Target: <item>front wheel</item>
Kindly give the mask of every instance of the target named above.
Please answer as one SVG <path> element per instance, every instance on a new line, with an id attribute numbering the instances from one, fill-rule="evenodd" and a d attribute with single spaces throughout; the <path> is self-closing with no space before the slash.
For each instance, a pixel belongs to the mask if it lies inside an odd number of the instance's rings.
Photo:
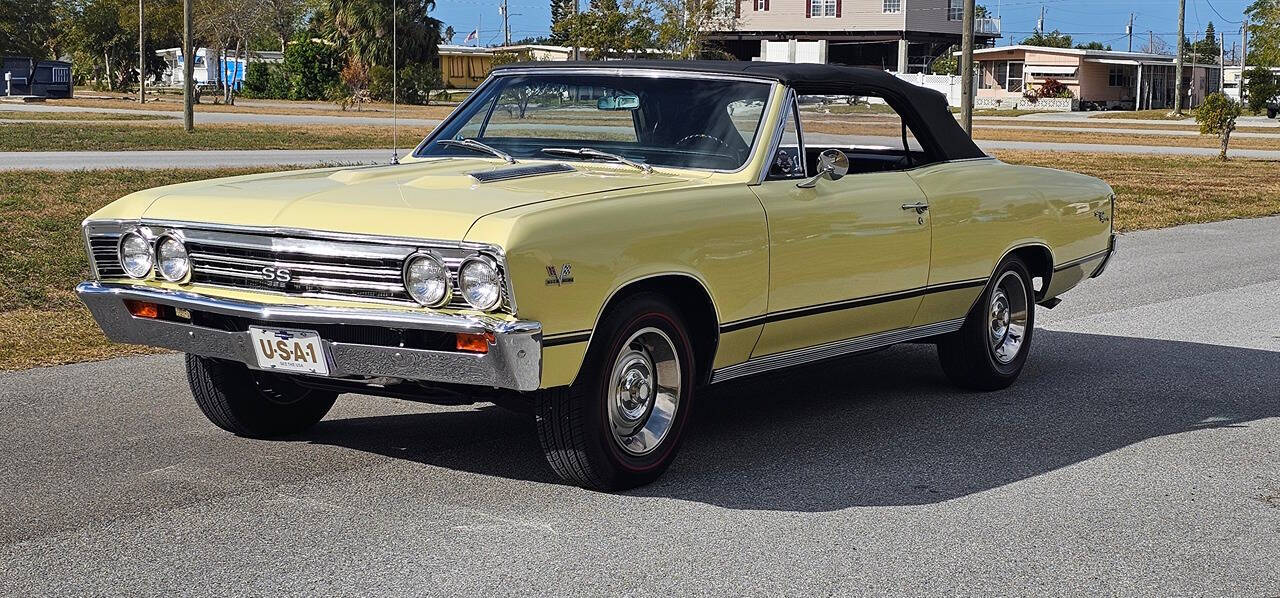
<path id="1" fill-rule="evenodd" d="M 945 374 L 955 385 L 974 390 L 997 390 L 1009 387 L 1018 377 L 1025 363 L 1031 344 L 1033 333 L 1035 300 L 1029 272 L 1024 262 L 1015 256 L 1009 256 L 998 268 L 994 277 L 968 315 L 961 329 L 945 336 L 938 343 L 938 356 Z"/>
<path id="2" fill-rule="evenodd" d="M 209 420 L 220 428 L 241 436 L 257 438 L 267 438 L 295 434 L 311 428 L 325 416 L 336 400 L 338 394 L 304 388 L 280 375 L 250 370 L 246 365 L 187 354 L 186 366 L 190 388 L 197 404 Z"/>
<path id="3" fill-rule="evenodd" d="M 646 484 L 658 478 L 674 460 L 692 405 L 695 368 L 691 342 L 679 313 L 659 295 L 643 293 L 624 300 L 606 316 L 589 351 L 577 381 L 569 387 L 541 391 L 536 398 L 536 418 L 540 441 L 550 466 L 562 478 L 571 483 L 596 490 L 622 490 Z"/>

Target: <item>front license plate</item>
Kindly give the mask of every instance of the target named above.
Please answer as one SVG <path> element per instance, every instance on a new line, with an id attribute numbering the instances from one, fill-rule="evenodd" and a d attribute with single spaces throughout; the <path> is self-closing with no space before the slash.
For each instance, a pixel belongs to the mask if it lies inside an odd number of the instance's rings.
<path id="1" fill-rule="evenodd" d="M 258 366 L 265 370 L 281 370 L 293 373 L 302 373 L 328 375 L 329 371 L 323 344 L 318 333 L 313 331 L 249 326 L 249 332 L 253 343 Z"/>

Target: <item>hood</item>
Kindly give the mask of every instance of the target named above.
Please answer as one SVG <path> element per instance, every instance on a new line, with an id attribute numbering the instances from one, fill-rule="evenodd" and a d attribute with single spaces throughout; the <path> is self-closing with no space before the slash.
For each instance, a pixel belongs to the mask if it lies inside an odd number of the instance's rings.
<path id="1" fill-rule="evenodd" d="M 158 197 L 144 212 L 143 218 L 250 226 L 280 227 L 439 239 L 463 239 L 474 222 L 484 215 L 520 206 L 581 195 L 676 183 L 687 179 L 658 173 L 648 175 L 618 168 L 573 162 L 571 171 L 481 182 L 469 174 L 550 163 L 529 161 L 511 165 L 473 159 L 444 159 L 384 166 L 286 172 L 184 184 Z"/>

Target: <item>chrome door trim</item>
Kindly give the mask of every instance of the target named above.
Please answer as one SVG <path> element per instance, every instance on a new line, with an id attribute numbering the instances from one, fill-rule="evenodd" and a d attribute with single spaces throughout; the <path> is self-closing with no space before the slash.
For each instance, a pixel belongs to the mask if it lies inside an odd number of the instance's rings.
<path id="1" fill-rule="evenodd" d="M 964 318 L 960 318 L 921 326 L 900 329 L 852 338 L 820 345 L 781 352 L 750 359 L 745 362 L 718 369 L 712 373 L 711 380 L 713 384 L 740 377 L 758 374 L 769 371 L 889 346 L 900 343 L 958 331 L 964 323 Z"/>

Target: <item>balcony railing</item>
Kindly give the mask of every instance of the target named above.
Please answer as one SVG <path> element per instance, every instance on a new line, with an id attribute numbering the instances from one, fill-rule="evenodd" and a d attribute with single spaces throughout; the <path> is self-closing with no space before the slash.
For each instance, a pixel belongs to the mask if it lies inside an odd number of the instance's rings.
<path id="1" fill-rule="evenodd" d="M 974 28 L 975 34 L 984 35 L 995 35 L 997 36 L 1001 34 L 1001 18 L 976 18 Z"/>

